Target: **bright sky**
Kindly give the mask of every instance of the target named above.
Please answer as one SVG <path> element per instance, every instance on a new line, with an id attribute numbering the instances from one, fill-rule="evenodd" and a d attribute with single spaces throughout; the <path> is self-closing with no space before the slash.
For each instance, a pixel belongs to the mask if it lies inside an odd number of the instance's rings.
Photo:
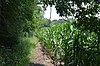
<path id="1" fill-rule="evenodd" d="M 55 6 L 52 6 L 52 9 L 51 20 L 53 20 L 57 19 L 55 20 L 62 19 L 62 17 L 58 16 L 60 15 L 56 13 L 56 11 Z M 44 13 L 44 18 L 50 19 L 50 7 L 49 5 Z M 100 11 L 99 14 L 96 15 L 96 17 L 100 18 Z M 71 18 L 73 17 L 68 17 Z M 64 17 L 63 16 L 63 18 L 64 18 Z"/>
<path id="2" fill-rule="evenodd" d="M 56 20 L 63 18 L 58 16 L 60 15 L 56 13 L 56 11 L 55 6 L 52 6 L 52 10 L 51 19 L 52 20 L 58 19 Z M 45 18 L 49 19 L 50 17 L 50 7 L 49 5 L 44 13 L 44 18 Z"/>

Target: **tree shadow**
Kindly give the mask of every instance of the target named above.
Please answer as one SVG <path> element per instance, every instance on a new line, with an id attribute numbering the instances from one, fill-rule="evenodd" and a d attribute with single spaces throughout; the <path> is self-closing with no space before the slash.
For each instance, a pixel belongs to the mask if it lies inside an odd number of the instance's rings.
<path id="1" fill-rule="evenodd" d="M 29 66 L 46 66 L 42 64 L 40 64 L 36 63 L 38 64 L 30 63 L 29 62 Z"/>

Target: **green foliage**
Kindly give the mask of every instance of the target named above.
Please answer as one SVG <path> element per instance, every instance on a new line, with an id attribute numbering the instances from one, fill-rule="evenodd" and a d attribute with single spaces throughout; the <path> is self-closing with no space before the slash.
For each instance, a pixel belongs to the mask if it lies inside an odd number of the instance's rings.
<path id="1" fill-rule="evenodd" d="M 95 15 L 100 14 L 100 1 L 98 0 L 40 0 L 43 5 L 44 3 L 44 8 L 45 8 L 49 5 L 55 5 L 55 7 L 57 11 L 58 14 L 59 12 L 60 16 L 64 16 L 68 18 L 70 16 L 71 16 L 77 19 L 78 22 L 76 23 L 75 21 L 75 26 L 80 29 L 85 30 L 90 30 L 92 32 L 100 33 L 100 18 Z"/>
<path id="2" fill-rule="evenodd" d="M 34 16 L 36 15 L 32 15 L 36 12 L 34 12 L 37 6 L 37 0 L 0 0 L 0 66 L 25 66 L 27 65 L 29 61 L 29 57 L 28 56 L 30 52 L 31 43 L 29 43 L 29 41 L 25 39 L 23 39 L 23 37 L 25 34 L 26 32 L 29 36 L 30 34 L 33 30 L 34 28 L 34 24 L 33 26 L 34 22 L 31 20 L 33 19 L 32 16 L 36 17 Z"/>
<path id="3" fill-rule="evenodd" d="M 36 26 L 37 30 L 42 27 L 47 27 L 48 25 L 48 19 L 46 19 L 42 17 L 41 16 L 38 20 L 37 18 Z"/>
<path id="4" fill-rule="evenodd" d="M 100 3 L 99 5 L 100 2 L 96 0 L 79 0 L 81 1 L 77 0 L 40 0 L 41 3 L 44 4 L 44 8 L 45 7 L 49 5 L 52 5 L 50 6 L 55 5 L 56 9 L 57 9 L 57 13 L 60 13 L 61 16 L 68 16 L 72 15 L 77 17 L 78 15 L 78 17 L 81 16 L 82 17 L 83 12 L 85 17 L 86 13 L 88 16 L 89 14 L 93 15 L 99 12 L 100 12 L 99 9 L 99 7 Z"/>
<path id="5" fill-rule="evenodd" d="M 60 20 L 55 20 L 51 21 L 51 25 L 54 25 L 55 23 L 55 25 L 64 23 L 68 20 L 62 19 L 58 19 Z"/>
<path id="6" fill-rule="evenodd" d="M 42 18 L 40 23 L 39 21 L 39 24 L 40 28 L 43 27 L 48 27 L 49 25 L 49 20 L 45 18 Z"/>
<path id="7" fill-rule="evenodd" d="M 48 51 L 50 52 L 52 58 L 55 63 L 58 61 L 62 63 L 63 62 L 64 62 L 64 66 L 100 66 L 100 57 L 99 59 L 100 55 L 100 50 L 98 50 L 98 46 L 100 46 L 100 45 L 98 45 L 99 40 L 98 39 L 97 37 L 99 36 L 94 32 L 86 31 L 82 31 L 76 28 L 71 24 L 74 24 L 70 22 L 72 21 L 68 21 L 68 22 L 57 25 L 54 25 L 50 27 L 44 28 L 41 29 L 40 32 L 37 33 L 38 37 L 43 41 L 43 45 L 47 50 Z"/>
<path id="8" fill-rule="evenodd" d="M 85 30 L 90 30 L 90 32 L 100 33 L 100 19 L 96 17 L 89 17 L 91 18 L 86 17 L 84 18 L 78 19 L 78 20 L 74 22 L 75 26 L 79 29 L 84 31 Z M 80 22 L 77 22 L 78 21 Z"/>
<path id="9" fill-rule="evenodd" d="M 17 43 L 15 47 L 14 45 L 13 48 L 9 48 L 1 47 L 0 50 L 0 66 L 25 66 L 29 65 L 27 64 L 29 61 L 29 56 L 31 49 L 31 47 L 32 49 L 34 44 L 32 43 L 28 40 L 26 39 L 28 38 L 19 38 L 20 42 Z"/>

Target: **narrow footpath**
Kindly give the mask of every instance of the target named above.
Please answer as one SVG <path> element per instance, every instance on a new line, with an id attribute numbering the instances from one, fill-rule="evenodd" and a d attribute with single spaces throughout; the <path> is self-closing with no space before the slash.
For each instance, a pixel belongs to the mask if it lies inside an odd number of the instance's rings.
<path id="1" fill-rule="evenodd" d="M 30 65 L 28 66 L 55 66 L 50 62 L 52 61 L 48 56 L 48 54 L 47 56 L 45 52 L 44 52 L 40 42 L 39 41 L 36 45 L 36 47 L 33 52 L 34 52 L 34 57 L 32 57 L 30 61 Z"/>

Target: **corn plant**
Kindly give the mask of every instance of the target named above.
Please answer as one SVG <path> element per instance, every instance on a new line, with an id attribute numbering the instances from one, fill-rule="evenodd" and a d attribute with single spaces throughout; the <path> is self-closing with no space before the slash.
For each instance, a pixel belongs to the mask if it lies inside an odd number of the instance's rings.
<path id="1" fill-rule="evenodd" d="M 100 50 L 98 49 L 99 43 L 98 34 L 97 34 L 94 32 L 90 32 L 89 30 L 87 31 L 82 31 L 78 29 L 73 26 L 71 21 L 69 20 L 68 22 L 57 25 L 53 25 L 53 26 L 47 28 L 43 28 L 37 33 L 38 37 L 42 40 L 43 44 L 43 46 L 53 55 L 51 56 L 55 64 L 57 65 L 57 62 L 60 62 L 60 66 L 61 64 L 65 66 L 100 66 Z M 65 63 L 63 64 L 61 63 Z"/>

